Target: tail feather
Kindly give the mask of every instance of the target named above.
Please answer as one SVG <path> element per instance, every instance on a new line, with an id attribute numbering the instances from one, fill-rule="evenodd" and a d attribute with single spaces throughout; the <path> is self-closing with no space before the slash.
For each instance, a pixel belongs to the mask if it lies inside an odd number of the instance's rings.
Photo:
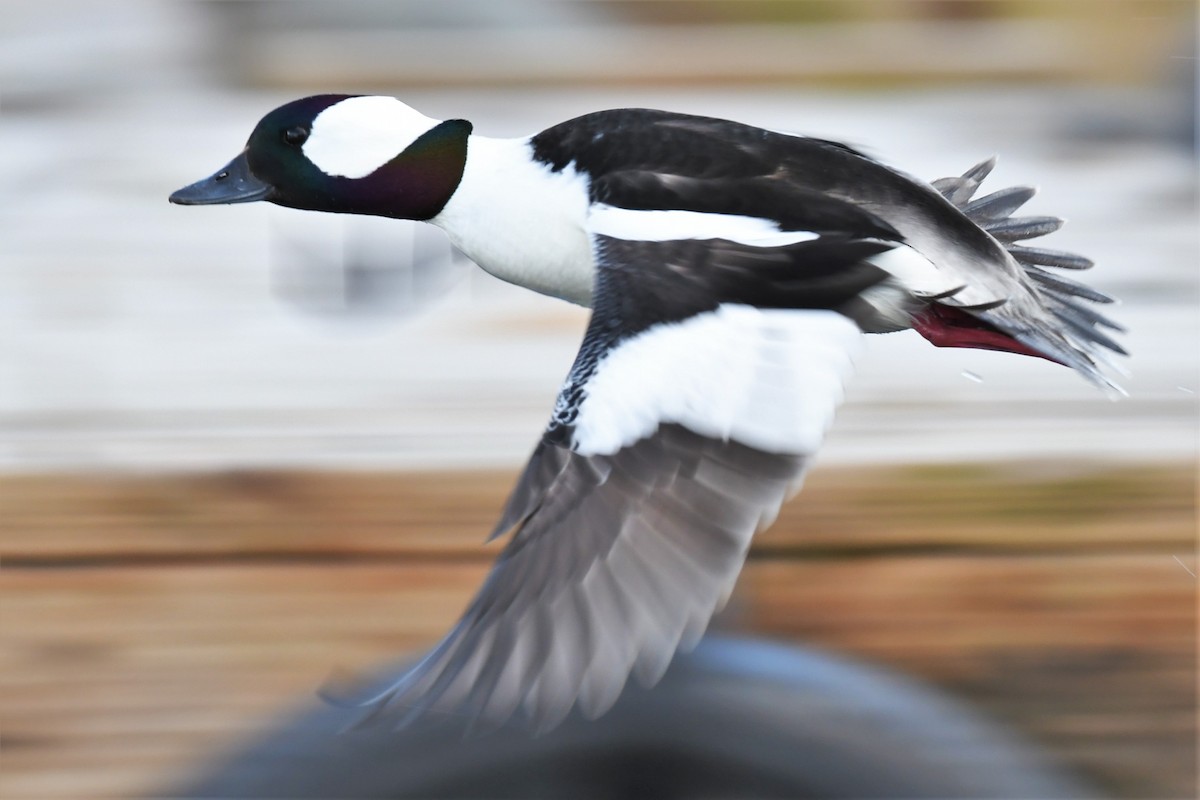
<path id="1" fill-rule="evenodd" d="M 1025 269 L 1026 274 L 1040 284 L 1043 292 L 1048 292 L 1059 296 L 1064 295 L 1082 298 L 1096 303 L 1109 304 L 1116 302 L 1113 298 L 1082 283 L 1050 273 L 1032 264 L 1026 264 Z"/>
<path id="2" fill-rule="evenodd" d="M 1069 298 L 1043 292 L 1043 297 L 1047 298 L 1056 307 L 1066 309 L 1076 316 L 1086 318 L 1090 324 L 1107 328 L 1118 333 L 1123 333 L 1127 332 L 1125 328 L 1097 311 L 1087 306 L 1081 305 Z"/>
<path id="3" fill-rule="evenodd" d="M 959 177 L 949 177 L 936 180 L 933 184 L 950 202 L 961 208 L 968 203 L 984 179 L 990 174 L 996 163 L 994 157 L 976 165 Z"/>
<path id="4" fill-rule="evenodd" d="M 1033 187 L 1010 187 L 973 200 L 974 194 L 995 165 L 994 158 L 976 165 L 961 176 L 936 180 L 932 184 L 943 196 L 1002 245 L 1028 278 L 1027 287 L 1045 313 L 1021 319 L 1003 313 L 1004 309 L 963 309 L 974 317 L 1036 352 L 1073 368 L 1098 385 L 1124 394 L 1123 390 L 1101 369 L 1125 372 L 1109 358 L 1113 354 L 1127 355 L 1127 351 L 1101 328 L 1120 333 L 1126 329 L 1083 303 L 1113 303 L 1112 298 L 1080 282 L 1063 277 L 1044 269 L 1085 270 L 1093 266 L 1092 260 L 1072 253 L 1016 243 L 1050 234 L 1061 228 L 1065 221 L 1051 216 L 1012 217 L 1037 192 Z"/>
<path id="5" fill-rule="evenodd" d="M 1050 305 L 1058 318 L 1065 324 L 1074 330 L 1076 334 L 1090 342 L 1097 344 L 1121 355 L 1128 355 L 1127 351 L 1110 337 L 1099 330 L 1097 324 L 1086 315 L 1078 313 L 1076 308 L 1063 303 L 1051 303 Z"/>
<path id="6" fill-rule="evenodd" d="M 1024 265 L 1035 265 L 1048 266 L 1072 270 L 1084 270 L 1089 269 L 1094 265 L 1093 261 L 1085 257 L 1072 253 L 1044 248 L 1036 248 L 1017 245 L 1013 245 L 1005 247 L 1016 260 Z"/>
<path id="7" fill-rule="evenodd" d="M 974 221 L 978 222 L 1009 217 L 1037 193 L 1033 187 L 1011 187 L 971 201 L 962 207 L 963 212 Z"/>
<path id="8" fill-rule="evenodd" d="M 996 220 L 983 221 L 980 226 L 995 238 L 1003 243 L 1036 238 L 1050 234 L 1060 229 L 1066 221 L 1059 218 L 1046 216 L 1016 218 L 1012 217 Z"/>

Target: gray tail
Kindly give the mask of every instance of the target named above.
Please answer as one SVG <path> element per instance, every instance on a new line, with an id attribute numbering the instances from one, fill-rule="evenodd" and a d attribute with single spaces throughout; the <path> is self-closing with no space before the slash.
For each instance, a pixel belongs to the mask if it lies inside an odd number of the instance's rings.
<path id="1" fill-rule="evenodd" d="M 1037 193 L 1034 187 L 1012 187 L 973 199 L 978 188 L 995 166 L 996 159 L 992 158 L 973 167 L 961 176 L 937 179 L 932 185 L 971 220 L 1000 243 L 1023 269 L 1036 296 L 1058 325 L 1060 335 L 1049 338 L 1034 331 L 1011 331 L 1014 338 L 1026 345 L 1078 370 L 1094 383 L 1122 394 L 1123 390 L 1101 370 L 1106 368 L 1122 374 L 1127 372 L 1113 360 L 1113 354 L 1127 356 L 1128 352 L 1107 333 L 1125 333 L 1125 328 L 1097 311 L 1093 304 L 1111 304 L 1115 300 L 1083 283 L 1049 270 L 1078 271 L 1092 268 L 1092 260 L 1073 253 L 1019 244 L 1049 234 L 1062 227 L 1064 220 L 1048 216 L 1014 217 L 1014 213 Z"/>

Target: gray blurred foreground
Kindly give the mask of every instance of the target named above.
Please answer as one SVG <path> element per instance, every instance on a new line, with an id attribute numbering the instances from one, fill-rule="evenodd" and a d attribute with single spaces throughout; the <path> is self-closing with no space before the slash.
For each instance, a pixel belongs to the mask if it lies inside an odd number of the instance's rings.
<path id="1" fill-rule="evenodd" d="M 362 712 L 330 707 L 295 716 L 259 740 L 203 768 L 199 777 L 164 794 L 174 797 L 217 798 L 505 798 L 766 798 L 1078 798 L 1096 795 L 1007 734 L 927 688 L 879 670 L 801 648 L 709 636 L 690 654 L 679 656 L 653 691 L 629 688 L 609 713 L 592 722 L 573 715 L 551 735 L 536 737 L 517 727 L 465 736 L 461 720 L 429 720 L 397 732 L 385 724 L 345 730 Z"/>

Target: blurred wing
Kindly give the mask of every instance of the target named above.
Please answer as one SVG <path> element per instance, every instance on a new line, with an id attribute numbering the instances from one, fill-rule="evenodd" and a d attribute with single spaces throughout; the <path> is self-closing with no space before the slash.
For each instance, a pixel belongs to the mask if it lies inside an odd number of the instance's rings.
<path id="1" fill-rule="evenodd" d="M 802 457 L 766 453 L 732 442 L 715 441 L 670 425 L 611 456 L 584 456 L 553 444 L 541 443 L 529 468 L 549 478 L 549 484 L 529 483 L 539 497 L 532 515 L 522 523 L 456 629 L 419 666 L 381 700 L 402 713 L 441 711 L 497 722 L 523 711 L 539 731 L 554 727 L 576 703 L 587 717 L 598 716 L 615 702 L 631 670 L 648 686 L 658 680 L 678 646 L 693 644 L 732 587 L 754 530 L 780 506 L 804 464 Z"/>
<path id="2" fill-rule="evenodd" d="M 630 672 L 647 685 L 658 680 L 677 648 L 694 642 L 731 591 L 755 531 L 771 521 L 802 475 L 832 419 L 861 336 L 857 324 L 834 308 L 852 307 L 860 292 L 886 279 L 886 273 L 861 260 L 890 246 L 852 238 L 778 231 L 753 220 L 736 230 L 733 216 L 719 220 L 725 239 L 631 240 L 641 222 L 679 237 L 694 219 L 620 219 L 602 219 L 604 232 L 592 232 L 598 267 L 594 310 L 581 350 L 558 398 L 552 421 L 526 468 L 493 535 L 514 532 L 484 584 L 453 631 L 405 677 L 368 704 L 407 720 L 432 710 L 498 723 L 516 714 L 527 716 L 539 731 L 555 726 L 576 704 L 586 716 L 598 716 L 616 700 Z"/>

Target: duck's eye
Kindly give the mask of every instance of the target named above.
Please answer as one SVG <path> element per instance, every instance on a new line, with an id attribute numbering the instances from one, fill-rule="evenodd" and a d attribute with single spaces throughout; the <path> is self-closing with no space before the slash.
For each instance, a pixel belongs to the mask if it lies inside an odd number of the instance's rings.
<path id="1" fill-rule="evenodd" d="M 299 126 L 295 126 L 284 131 L 283 137 L 285 142 L 290 145 L 297 146 L 303 144 L 309 136 L 309 131 L 305 127 Z"/>

